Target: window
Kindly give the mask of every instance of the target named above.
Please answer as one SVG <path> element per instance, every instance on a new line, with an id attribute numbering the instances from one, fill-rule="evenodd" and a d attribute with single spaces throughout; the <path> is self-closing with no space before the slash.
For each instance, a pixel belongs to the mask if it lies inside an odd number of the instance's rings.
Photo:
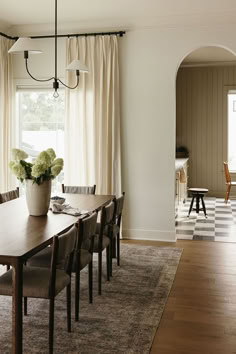
<path id="1" fill-rule="evenodd" d="M 235 137 L 236 127 L 236 91 L 229 91 L 227 101 L 228 99 L 227 105 L 228 103 L 228 158 L 229 170 L 232 171 L 236 172 L 236 141 Z"/>
<path id="2" fill-rule="evenodd" d="M 53 96 L 53 92 L 51 89 L 37 88 L 17 88 L 17 108 L 19 119 L 19 140 L 21 148 L 28 153 L 30 160 L 32 160 L 36 158 L 39 152 L 48 148 L 52 148 L 55 150 L 57 157 L 61 157 L 64 158 L 64 128 L 65 106 L 65 90 L 60 89 L 60 96 L 56 100 Z M 57 181 L 54 181 L 54 189 L 63 181 L 63 172 L 60 176 L 58 176 Z"/>

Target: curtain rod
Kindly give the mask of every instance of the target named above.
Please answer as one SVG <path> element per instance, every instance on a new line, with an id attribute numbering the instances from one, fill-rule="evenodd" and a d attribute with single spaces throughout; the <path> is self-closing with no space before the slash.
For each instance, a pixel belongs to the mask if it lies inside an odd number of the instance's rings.
<path id="1" fill-rule="evenodd" d="M 100 36 L 109 35 L 119 35 L 121 38 L 127 32 L 123 31 L 119 31 L 117 32 L 109 32 L 91 33 L 73 34 L 69 34 L 57 35 L 58 38 L 66 37 L 71 38 L 69 37 L 92 36 L 102 35 Z M 43 35 L 41 36 L 30 36 L 30 38 L 35 39 L 51 38 L 55 38 L 55 35 Z M 0 31 L 0 35 L 6 38 L 13 40 L 16 40 L 20 37 L 13 37 L 1 32 Z"/>
<path id="2" fill-rule="evenodd" d="M 58 38 L 66 37 L 70 38 L 71 37 L 89 36 L 93 36 L 102 35 L 100 36 L 109 35 L 119 35 L 121 37 L 127 32 L 123 31 L 119 31 L 117 32 L 109 32 L 91 33 L 73 34 L 69 34 L 57 35 Z M 51 38 L 55 38 L 55 35 L 46 35 L 44 36 L 32 36 L 29 38 L 36 39 Z"/>

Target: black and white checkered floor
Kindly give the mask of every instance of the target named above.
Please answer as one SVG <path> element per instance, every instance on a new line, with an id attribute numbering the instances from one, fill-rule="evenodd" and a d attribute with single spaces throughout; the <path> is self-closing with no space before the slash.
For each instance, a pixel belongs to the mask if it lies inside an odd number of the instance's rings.
<path id="1" fill-rule="evenodd" d="M 203 211 L 199 211 L 199 216 L 196 211 L 192 211 L 189 218 L 187 217 L 190 204 L 192 198 L 188 198 L 185 204 L 180 207 L 178 211 L 178 215 L 176 221 L 176 233 L 177 239 L 202 240 L 228 242 L 236 242 L 236 200 L 232 200 L 225 204 L 224 199 L 216 198 L 204 198 L 207 214 L 207 218 L 205 218 Z"/>

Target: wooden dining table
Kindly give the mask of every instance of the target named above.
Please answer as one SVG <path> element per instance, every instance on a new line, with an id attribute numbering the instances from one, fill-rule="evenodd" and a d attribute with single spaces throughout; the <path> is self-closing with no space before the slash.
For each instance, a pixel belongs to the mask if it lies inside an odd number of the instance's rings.
<path id="1" fill-rule="evenodd" d="M 52 243 L 53 236 L 65 230 L 75 222 L 78 217 L 65 214 L 55 214 L 49 210 L 48 214 L 44 216 L 30 216 L 27 207 L 25 198 L 24 196 L 0 205 L 0 264 L 12 265 L 12 285 L 13 289 L 12 296 L 12 353 L 17 354 L 23 353 L 23 337 L 22 310 L 23 264 L 27 259 Z M 63 194 L 66 200 L 72 207 L 81 210 L 86 210 L 89 212 L 99 210 L 113 199 L 113 195 L 93 195 L 71 194 Z"/>

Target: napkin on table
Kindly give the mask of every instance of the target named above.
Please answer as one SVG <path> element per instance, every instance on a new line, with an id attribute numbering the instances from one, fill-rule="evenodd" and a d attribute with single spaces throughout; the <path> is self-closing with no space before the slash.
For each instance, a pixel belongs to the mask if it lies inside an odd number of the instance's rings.
<path id="1" fill-rule="evenodd" d="M 74 208 L 67 204 L 52 203 L 52 212 L 55 213 L 61 213 L 68 214 L 73 216 L 77 216 L 88 213 L 88 211 L 86 210 L 79 210 L 78 208 Z"/>

